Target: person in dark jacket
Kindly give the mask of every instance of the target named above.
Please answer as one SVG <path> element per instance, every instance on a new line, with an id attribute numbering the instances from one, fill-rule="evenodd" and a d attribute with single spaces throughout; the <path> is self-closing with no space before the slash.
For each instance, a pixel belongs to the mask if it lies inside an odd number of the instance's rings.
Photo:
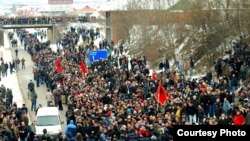
<path id="1" fill-rule="evenodd" d="M 54 90 L 53 93 L 55 103 L 56 104 L 54 105 L 59 107 L 59 110 L 63 110 L 62 101 L 62 92 L 60 88 L 61 87 L 56 87 L 58 88 Z"/>
<path id="2" fill-rule="evenodd" d="M 248 109 L 248 114 L 247 112 L 245 123 L 246 125 L 250 125 L 250 106 Z"/>
<path id="3" fill-rule="evenodd" d="M 217 74 L 217 78 L 220 78 L 218 77 L 222 76 L 222 66 L 221 61 L 218 60 L 215 65 L 215 70 Z"/>
<path id="4" fill-rule="evenodd" d="M 100 127 L 99 127 L 97 122 L 92 123 L 95 125 L 88 127 L 87 132 L 87 141 L 93 141 L 98 140 L 98 139 L 100 135 Z"/>
<path id="5" fill-rule="evenodd" d="M 195 107 L 194 106 L 192 103 L 188 103 L 187 108 L 187 112 L 190 124 L 197 124 L 197 108 Z"/>
<path id="6" fill-rule="evenodd" d="M 24 103 L 21 108 L 21 114 L 27 113 L 26 114 L 28 113 L 28 109 Z"/>
<path id="7" fill-rule="evenodd" d="M 7 88 L 6 97 L 6 102 L 8 105 L 9 106 L 13 104 L 13 97 L 12 90 Z"/>
<path id="8" fill-rule="evenodd" d="M 194 65 L 195 65 L 192 57 L 190 57 L 189 62 L 189 74 L 191 77 L 193 73 Z"/>
<path id="9" fill-rule="evenodd" d="M 228 120 L 227 115 L 226 117 L 224 113 L 222 113 L 219 119 L 218 124 L 221 125 L 228 125 L 229 123 L 229 118 Z"/>
<path id="10" fill-rule="evenodd" d="M 33 90 L 34 90 L 34 83 L 31 79 L 30 82 L 28 84 L 28 88 L 30 92 Z"/>
<path id="11" fill-rule="evenodd" d="M 198 120 L 199 124 L 203 124 L 204 120 L 203 122 L 205 115 L 205 113 L 203 107 L 200 105 L 198 105 L 198 111 L 197 109 L 198 114 L 197 112 L 198 118 Z"/>
<path id="12" fill-rule="evenodd" d="M 112 103 L 112 99 L 106 94 L 101 98 L 101 102 L 104 104 L 111 104 Z"/>
<path id="13" fill-rule="evenodd" d="M 52 137 L 47 133 L 47 129 L 43 129 L 43 134 L 41 138 L 42 140 L 42 141 L 46 140 L 44 141 L 52 141 Z"/>
<path id="14" fill-rule="evenodd" d="M 28 136 L 29 130 L 28 126 L 24 124 L 26 123 L 25 122 L 21 122 L 20 128 L 19 129 L 20 141 L 26 141 Z"/>
<path id="15" fill-rule="evenodd" d="M 74 124 L 76 120 L 76 119 L 74 111 L 74 109 L 70 109 L 66 112 L 65 117 L 66 115 L 67 124 L 70 124 L 70 122 L 72 119 Z"/>
<path id="16" fill-rule="evenodd" d="M 208 96 L 208 100 L 209 98 L 208 102 L 209 114 L 210 117 L 215 117 L 215 109 L 216 105 L 215 107 L 216 98 L 214 94 L 215 93 L 210 93 Z"/>
<path id="17" fill-rule="evenodd" d="M 164 69 L 166 70 L 170 69 L 169 61 L 166 59 L 164 63 Z"/>

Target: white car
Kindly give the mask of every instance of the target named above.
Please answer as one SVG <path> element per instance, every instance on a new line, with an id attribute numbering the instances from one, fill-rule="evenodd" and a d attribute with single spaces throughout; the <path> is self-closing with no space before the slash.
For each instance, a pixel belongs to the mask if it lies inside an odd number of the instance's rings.
<path id="1" fill-rule="evenodd" d="M 35 127 L 36 129 L 36 135 L 38 136 L 42 136 L 43 134 L 43 130 L 46 129 L 48 134 L 54 137 L 57 137 L 62 131 L 62 127 L 63 121 L 61 121 L 60 115 L 59 111 L 57 107 L 41 107 L 43 108 L 39 108 L 37 112 L 36 123 Z"/>

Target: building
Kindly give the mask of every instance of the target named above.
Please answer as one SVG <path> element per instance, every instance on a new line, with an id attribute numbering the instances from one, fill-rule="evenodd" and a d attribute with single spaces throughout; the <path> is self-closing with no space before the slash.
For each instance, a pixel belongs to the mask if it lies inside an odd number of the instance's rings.
<path id="1" fill-rule="evenodd" d="M 179 0 L 175 0 L 170 2 L 170 3 L 165 0 L 158 0 L 158 2 L 162 3 L 160 6 L 162 10 L 155 10 L 154 3 L 156 1 L 140 1 L 141 4 L 137 4 L 138 9 L 134 11 L 133 7 L 135 1 L 125 0 L 120 1 L 116 0 L 110 0 L 107 4 L 100 8 L 101 9 L 106 12 L 106 37 L 108 41 L 112 40 L 116 42 L 122 39 L 126 39 L 127 36 L 128 38 L 129 31 L 132 27 L 133 25 L 138 24 L 157 24 L 159 23 L 154 23 L 154 19 L 158 18 L 162 18 L 166 17 L 169 8 L 176 4 Z M 141 5 L 145 5 L 145 7 L 143 6 Z M 131 10 L 131 6 L 132 8 L 133 10 Z M 147 21 L 146 23 L 143 21 Z"/>
<path id="2" fill-rule="evenodd" d="M 143 10 L 123 11 L 119 10 L 117 11 L 106 11 L 106 39 L 109 41 L 114 41 L 115 43 L 121 40 L 126 39 L 129 35 L 129 31 L 132 27 L 134 25 L 158 25 L 163 24 L 161 25 L 173 23 L 185 24 L 189 24 L 193 22 L 193 16 L 191 12 L 176 11 L 162 10 Z M 162 21 L 159 23 L 157 22 Z"/>
<path id="3" fill-rule="evenodd" d="M 87 5 L 88 6 L 80 7 L 75 7 L 73 8 L 73 12 L 75 15 L 82 16 L 89 16 L 95 12 L 96 12 L 96 9 L 93 8 Z"/>

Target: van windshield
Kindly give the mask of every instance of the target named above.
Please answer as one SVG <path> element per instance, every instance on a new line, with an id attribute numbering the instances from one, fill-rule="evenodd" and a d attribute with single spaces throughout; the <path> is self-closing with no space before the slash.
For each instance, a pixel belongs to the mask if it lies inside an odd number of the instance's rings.
<path id="1" fill-rule="evenodd" d="M 57 116 L 41 116 L 37 117 L 37 126 L 48 126 L 59 125 L 60 123 L 59 117 Z"/>

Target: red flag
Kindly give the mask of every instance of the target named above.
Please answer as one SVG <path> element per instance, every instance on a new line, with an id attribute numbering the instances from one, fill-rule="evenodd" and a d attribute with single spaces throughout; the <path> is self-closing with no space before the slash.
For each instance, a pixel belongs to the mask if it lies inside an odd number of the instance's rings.
<path id="1" fill-rule="evenodd" d="M 62 69 L 61 62 L 59 58 L 57 58 L 55 64 L 56 69 L 58 73 L 62 73 Z"/>
<path id="2" fill-rule="evenodd" d="M 84 64 L 82 60 L 80 63 L 80 67 L 82 71 L 83 74 L 86 74 L 87 73 L 87 69 Z"/>
<path id="3" fill-rule="evenodd" d="M 160 82 L 159 85 L 157 89 L 156 96 L 157 101 L 162 105 L 164 105 L 166 102 L 168 98 L 166 90 L 164 88 Z"/>

